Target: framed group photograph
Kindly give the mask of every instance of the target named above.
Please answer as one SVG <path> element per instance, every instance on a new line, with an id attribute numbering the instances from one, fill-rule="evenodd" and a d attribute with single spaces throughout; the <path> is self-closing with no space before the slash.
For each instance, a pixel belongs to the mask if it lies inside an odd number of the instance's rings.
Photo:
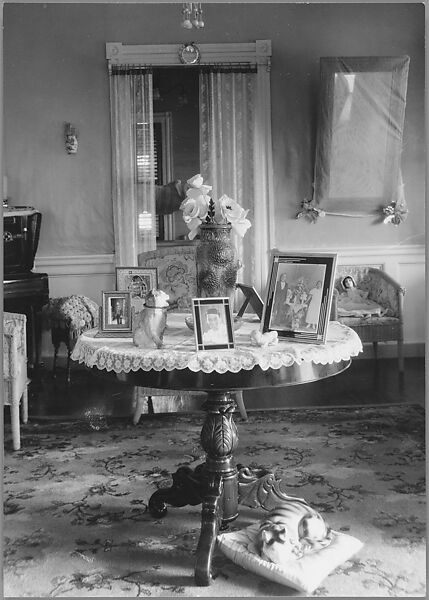
<path id="1" fill-rule="evenodd" d="M 229 297 L 220 297 L 218 298 L 193 298 L 193 315 L 194 331 L 197 350 L 218 349 L 229 349 L 234 348 L 234 343 L 233 328 Z"/>
<path id="2" fill-rule="evenodd" d="M 130 293 L 131 305 L 136 315 L 144 308 L 146 294 L 151 290 L 158 287 L 158 277 L 156 268 L 134 267 L 116 267 L 116 289 L 119 291 L 126 291 Z"/>
<path id="3" fill-rule="evenodd" d="M 132 316 L 130 292 L 116 291 L 102 291 L 102 298 L 100 329 L 102 333 L 132 333 Z"/>
<path id="4" fill-rule="evenodd" d="M 299 253 L 290 253 L 286 254 L 274 253 L 269 274 L 263 320 L 263 332 L 270 331 L 277 331 L 279 336 L 302 342 L 313 343 L 325 343 L 331 307 L 337 255 L 324 253 L 311 254 Z"/>

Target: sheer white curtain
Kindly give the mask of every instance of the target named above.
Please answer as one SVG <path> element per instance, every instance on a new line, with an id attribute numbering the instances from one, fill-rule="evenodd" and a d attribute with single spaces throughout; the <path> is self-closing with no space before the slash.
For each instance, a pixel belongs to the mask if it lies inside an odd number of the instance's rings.
<path id="1" fill-rule="evenodd" d="M 137 266 L 139 253 L 154 249 L 156 244 L 155 197 L 155 175 L 153 129 L 152 76 L 150 71 L 117 67 L 111 68 L 110 75 L 111 126 L 112 146 L 112 192 L 116 266 Z"/>
<path id="2" fill-rule="evenodd" d="M 236 236 L 236 244 L 240 258 L 243 264 L 243 270 L 238 273 L 240 281 L 251 284 L 254 279 L 255 265 L 254 223 L 255 188 L 254 184 L 255 150 L 254 136 L 257 129 L 255 119 L 256 70 L 237 72 L 233 69 L 214 69 L 200 72 L 200 148 L 201 172 L 206 182 L 213 186 L 213 197 L 219 198 L 223 193 L 235 200 L 244 208 L 249 210 L 247 218 L 252 222 L 252 226 L 247 232 L 243 240 Z"/>

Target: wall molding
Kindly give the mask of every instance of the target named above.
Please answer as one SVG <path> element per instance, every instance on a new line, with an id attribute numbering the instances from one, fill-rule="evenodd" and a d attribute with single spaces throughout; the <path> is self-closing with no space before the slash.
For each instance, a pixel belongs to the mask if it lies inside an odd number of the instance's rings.
<path id="1" fill-rule="evenodd" d="M 395 246 L 386 246 L 335 248 L 323 248 L 320 252 L 337 252 L 339 265 L 365 263 L 369 260 L 376 264 L 384 264 L 394 257 L 401 257 L 399 263 L 404 264 L 425 264 L 425 245 L 397 245 Z M 35 270 L 46 272 L 50 275 L 87 274 L 113 274 L 115 270 L 115 254 L 60 256 L 45 256 L 35 257 Z M 307 253 L 317 250 L 308 248 L 302 250 Z"/>
<path id="2" fill-rule="evenodd" d="M 419 262 L 425 262 L 425 245 L 397 245 L 393 246 L 380 246 L 354 247 L 331 250 L 337 252 L 339 264 L 347 264 L 346 260 L 347 258 L 360 259 L 371 257 L 375 257 L 377 262 L 385 262 L 381 259 L 396 256 L 409 256 L 416 257 Z"/>
<path id="3" fill-rule="evenodd" d="M 46 256 L 36 257 L 35 262 L 35 269 L 40 272 L 45 272 L 50 276 L 83 275 L 81 276 L 104 274 L 113 274 L 115 271 L 115 254 L 103 254 L 101 255 L 84 255 L 62 256 Z"/>

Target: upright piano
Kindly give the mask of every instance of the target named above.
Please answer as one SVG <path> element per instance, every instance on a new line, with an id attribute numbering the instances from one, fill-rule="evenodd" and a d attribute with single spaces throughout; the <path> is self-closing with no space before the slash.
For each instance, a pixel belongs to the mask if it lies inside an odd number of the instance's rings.
<path id="1" fill-rule="evenodd" d="M 34 208 L 27 206 L 16 206 L 3 208 L 4 265 L 3 296 L 3 307 L 5 311 L 22 313 L 27 315 L 27 354 L 29 367 L 37 367 L 40 363 L 41 339 L 42 325 L 41 312 L 43 305 L 49 301 L 49 282 L 47 273 L 38 273 L 33 271 L 34 260 L 39 240 L 42 214 Z"/>

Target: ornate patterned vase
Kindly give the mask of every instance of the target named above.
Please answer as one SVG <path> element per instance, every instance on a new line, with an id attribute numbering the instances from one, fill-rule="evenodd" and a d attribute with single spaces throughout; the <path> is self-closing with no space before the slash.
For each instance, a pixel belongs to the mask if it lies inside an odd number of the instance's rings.
<path id="1" fill-rule="evenodd" d="M 232 306 L 233 299 L 237 277 L 237 272 L 240 267 L 240 262 L 237 257 L 237 250 L 231 238 L 231 233 L 232 229 L 230 224 L 221 225 L 215 224 L 200 224 L 200 238 L 196 252 L 197 280 L 197 290 L 199 297 L 229 297 Z"/>

